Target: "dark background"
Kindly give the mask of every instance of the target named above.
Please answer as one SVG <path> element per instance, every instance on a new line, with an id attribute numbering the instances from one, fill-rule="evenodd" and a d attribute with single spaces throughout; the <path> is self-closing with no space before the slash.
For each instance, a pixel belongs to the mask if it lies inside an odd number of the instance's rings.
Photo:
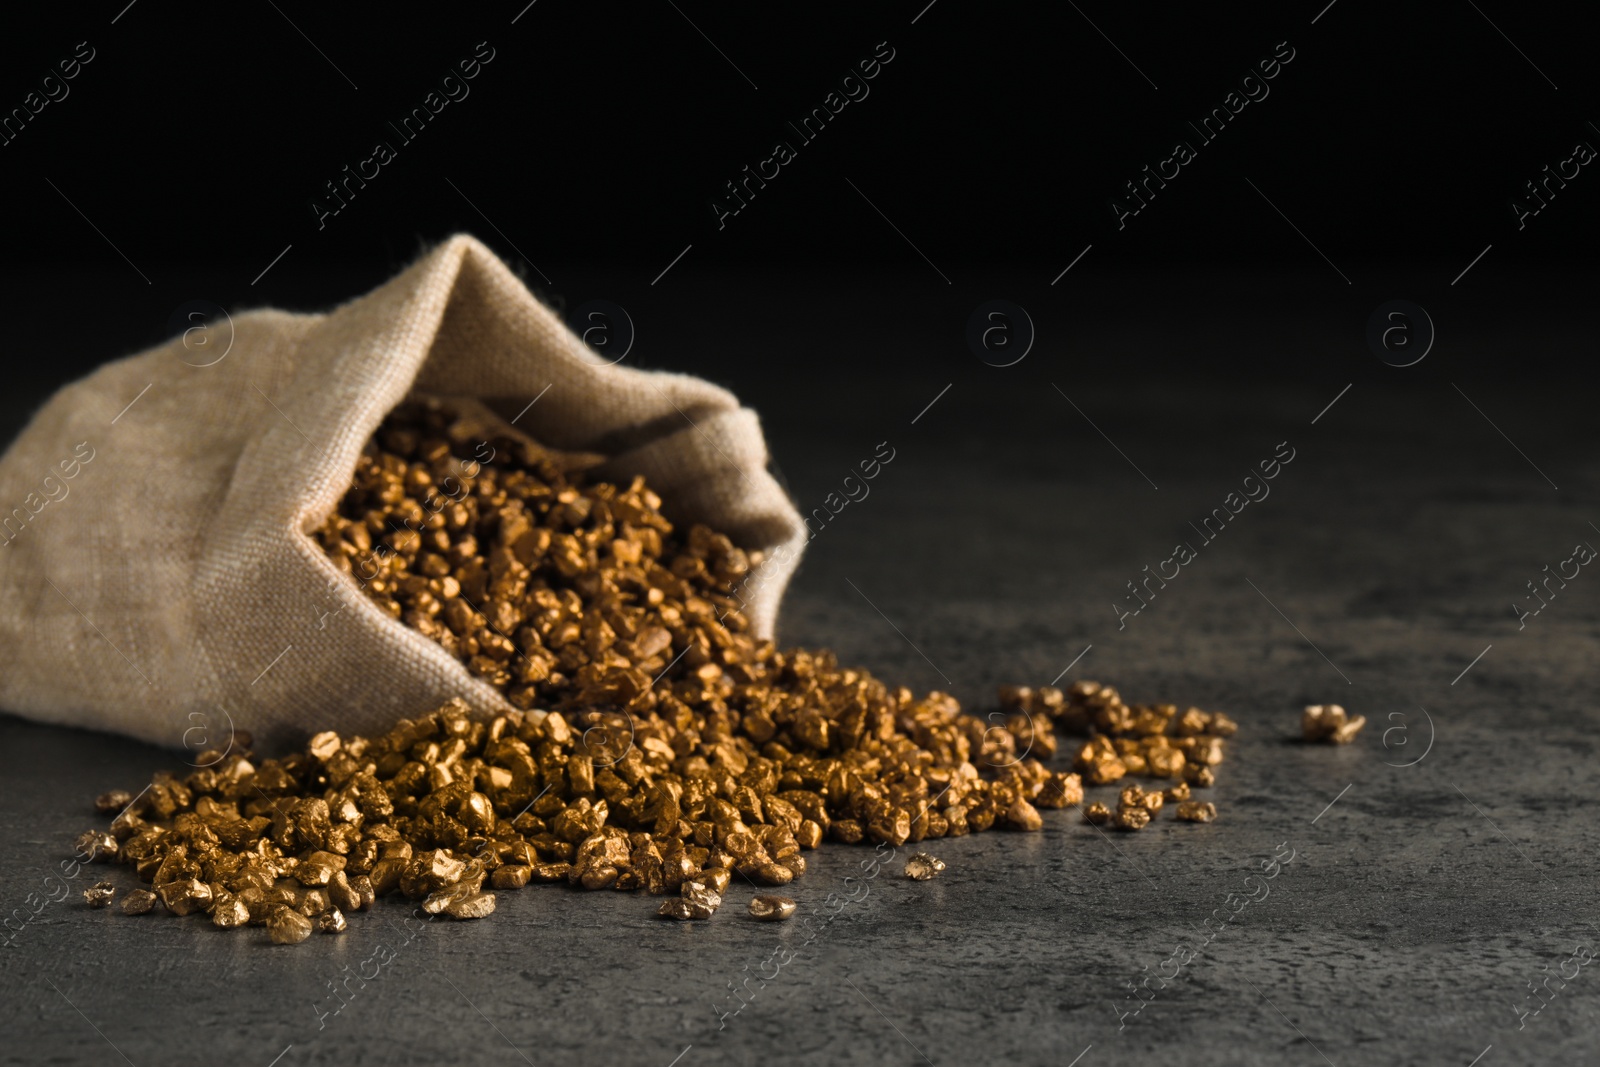
<path id="1" fill-rule="evenodd" d="M 742 5 L 538 2 L 511 25 L 521 3 L 416 7 L 156 4 L 142 0 L 110 25 L 121 4 L 75 5 L 6 32 L 0 100 L 8 109 L 83 39 L 97 52 L 61 103 L 51 104 L 4 150 L 9 254 L 40 269 L 117 260 L 44 180 L 53 181 L 153 279 L 218 259 L 247 265 L 245 283 L 290 241 L 283 279 L 317 263 L 386 269 L 448 231 L 488 229 L 448 177 L 506 234 L 484 233 L 511 257 L 513 241 L 546 272 L 573 262 L 599 263 L 647 282 L 690 241 L 696 268 L 738 270 L 760 264 L 902 266 L 910 252 L 844 181 L 849 178 L 938 264 L 1026 264 L 1054 275 L 1088 242 L 1101 246 L 1092 266 L 1225 265 L 1294 267 L 1308 250 L 1245 182 L 1248 176 L 1351 277 L 1399 260 L 1436 259 L 1462 266 L 1490 240 L 1501 247 L 1486 273 L 1581 259 L 1597 202 L 1576 179 L 1554 211 L 1518 235 L 1506 204 L 1522 184 L 1587 138 L 1595 73 L 1578 27 L 1536 6 L 1455 3 L 1409 7 L 1339 0 L 1312 26 L 1320 4 L 1241 3 L 1210 8 L 936 3 L 911 24 L 927 0 L 873 5 L 781 5 L 762 15 Z M 1281 40 L 1296 58 L 1145 214 L 1119 234 L 1105 202 L 1205 112 Z M 882 40 L 896 51 L 864 101 L 853 105 L 720 234 L 706 202 L 780 136 Z M 496 52 L 463 101 L 453 104 L 321 233 L 307 204 L 345 164 L 355 165 L 383 132 L 482 40 Z"/>
<path id="2" fill-rule="evenodd" d="M 263 2 L 225 8 L 139 1 L 10 16 L 0 47 L 0 106 L 13 107 L 84 40 L 96 58 L 0 152 L 10 346 L 29 400 L 102 360 L 160 342 L 184 302 L 319 309 L 360 294 L 450 232 L 473 231 L 558 305 L 605 297 L 627 307 L 641 334 L 636 361 L 700 370 L 752 395 L 800 370 L 776 333 L 799 316 L 829 321 L 837 343 L 804 352 L 806 374 L 984 374 L 961 340 L 967 317 L 980 301 L 1000 296 L 1026 306 L 1064 373 L 1130 382 L 1146 375 L 1373 378 L 1397 385 L 1507 368 L 1454 342 L 1510 327 L 1531 342 L 1514 373 L 1567 359 L 1600 201 L 1585 170 L 1519 232 L 1509 201 L 1582 139 L 1598 144 L 1586 39 L 1565 16 L 1519 5 L 1240 4 L 1223 7 L 932 3 L 786 6 L 762 14 L 738 5 L 533 3 L 320 9 Z M 1447 374 L 1435 358 L 1399 375 L 1376 364 L 1361 338 L 1368 313 L 1394 297 L 1423 304 L 1457 359 Z M 1211 145 L 1202 145 L 1185 124 L 1207 112 L 1283 40 L 1296 55 Z M 787 129 L 882 42 L 896 56 L 810 145 Z M 496 58 L 408 145 L 385 125 L 413 107 L 484 40 Z M 1199 156 L 1122 230 L 1107 203 L 1182 136 Z M 783 136 L 799 156 L 720 230 L 710 201 Z M 320 229 L 310 203 L 384 138 L 398 157 Z M 1314 356 L 1286 320 L 1351 343 Z M 1130 331 L 1188 327 L 1160 344 Z M 1090 244 L 1093 249 L 1054 287 L 1049 283 Z M 1492 243 L 1459 285 L 1449 282 Z"/>

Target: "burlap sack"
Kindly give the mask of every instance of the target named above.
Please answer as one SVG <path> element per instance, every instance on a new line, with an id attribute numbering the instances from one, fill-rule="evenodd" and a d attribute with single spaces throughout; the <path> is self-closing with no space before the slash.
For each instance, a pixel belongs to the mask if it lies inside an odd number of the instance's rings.
<path id="1" fill-rule="evenodd" d="M 704 521 L 746 546 L 771 553 L 739 589 L 756 630 L 771 635 L 780 597 L 806 539 L 800 517 L 766 469 L 767 453 L 757 417 L 727 391 L 690 376 L 602 364 L 491 252 L 471 237 L 456 235 L 383 287 L 324 316 L 262 310 L 236 316 L 227 357 L 203 367 L 181 340 L 103 367 L 54 395 L 0 460 L 0 706 L 42 721 L 118 731 L 159 744 L 223 747 L 229 723 L 271 743 L 324 727 L 364 733 L 459 695 L 485 714 L 508 710 L 499 694 L 435 644 L 382 613 L 309 537 L 349 486 L 359 452 L 386 413 L 411 393 L 472 395 L 550 446 L 606 454 L 603 476 L 645 475 L 675 522 Z"/>

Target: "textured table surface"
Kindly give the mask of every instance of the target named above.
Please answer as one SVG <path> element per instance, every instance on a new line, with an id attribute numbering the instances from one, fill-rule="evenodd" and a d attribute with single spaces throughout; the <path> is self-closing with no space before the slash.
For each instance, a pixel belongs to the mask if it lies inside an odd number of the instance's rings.
<path id="1" fill-rule="evenodd" d="M 720 1063 L 1327 1064 L 1579 1062 L 1600 1039 L 1600 974 L 1578 966 L 1597 950 L 1593 643 L 1599 580 L 1585 570 L 1520 629 L 1510 603 L 1595 531 L 1595 449 L 1580 439 L 1563 390 L 1514 395 L 1496 386 L 1321 371 L 1296 385 L 1181 385 L 1146 379 L 1075 387 L 1072 371 L 1043 349 L 1014 369 L 928 367 L 865 378 L 731 380 L 764 414 L 782 474 L 803 508 L 815 506 L 884 439 L 896 453 L 864 498 L 818 532 L 789 598 L 782 635 L 921 688 L 947 688 L 981 711 L 996 682 L 1114 681 L 1130 700 L 1169 700 L 1229 711 L 1242 725 L 1214 790 L 1220 821 L 1105 836 L 1070 811 L 1048 812 L 1041 834 L 992 833 L 930 844 L 949 870 L 924 884 L 900 876 L 906 848 L 870 878 L 871 849 L 825 846 L 794 890 L 802 915 L 783 926 L 745 920 L 746 886 L 708 923 L 662 923 L 647 896 L 545 888 L 505 894 L 487 922 L 419 926 L 392 900 L 354 918 L 347 934 L 277 949 L 256 929 L 224 935 L 202 921 L 88 910 L 79 893 L 102 869 L 89 867 L 64 901 L 33 910 L 103 789 L 138 786 L 180 756 L 113 738 L 0 718 L 0 900 L 13 921 L 0 974 L 0 1061 L 8 1063 L 623 1063 L 662 1066 Z M 1209 545 L 1190 530 L 1283 441 L 1295 458 Z M 1369 727 L 1351 747 L 1304 746 L 1295 740 L 1302 705 L 1332 700 L 1368 717 Z M 1193 561 L 1120 629 L 1115 602 L 1182 539 L 1199 546 Z"/>

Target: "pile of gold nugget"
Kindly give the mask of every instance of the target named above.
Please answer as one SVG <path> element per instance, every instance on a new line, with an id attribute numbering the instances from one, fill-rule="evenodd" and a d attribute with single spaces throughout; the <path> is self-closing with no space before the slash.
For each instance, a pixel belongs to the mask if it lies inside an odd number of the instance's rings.
<path id="1" fill-rule="evenodd" d="M 316 535 L 324 549 L 385 611 L 456 655 L 473 674 L 502 692 L 514 710 L 484 722 L 459 700 L 370 738 L 325 732 L 286 758 L 258 760 L 243 736 L 182 778 L 162 773 L 141 794 L 109 793 L 96 803 L 115 817 L 109 831 L 84 834 L 79 852 L 131 865 L 149 886 L 122 897 L 123 912 L 206 913 L 217 927 L 263 926 L 277 944 L 345 930 L 346 915 L 398 891 L 428 914 L 471 920 L 493 912 L 496 893 L 542 882 L 673 895 L 660 914 L 677 919 L 708 919 L 733 881 L 780 887 L 806 872 L 805 853 L 825 841 L 903 844 L 1001 828 L 1036 832 L 1044 809 L 1081 805 L 1085 790 L 1131 776 L 1167 780 L 1165 791 L 1124 785 L 1116 810 L 1094 803 L 1084 812 L 1089 823 L 1139 831 L 1169 801 L 1182 821 L 1210 822 L 1216 807 L 1190 800 L 1190 789 L 1209 787 L 1235 724 L 1225 715 L 1166 705 L 1127 705 L 1110 686 L 1004 687 L 989 718 L 965 714 L 950 695 L 891 688 L 865 671 L 840 667 L 831 653 L 781 649 L 751 637 L 737 589 L 760 558 L 701 525 L 679 534 L 641 478 L 626 486 L 584 477 L 579 462 L 506 431 L 482 438 L 480 425 L 437 403 L 412 403 L 390 417 L 363 454 L 346 498 Z M 1059 732 L 1087 735 L 1070 768 L 1052 769 Z M 761 918 L 787 917 L 794 902 L 778 898 L 761 906 Z M 103 882 L 85 894 L 96 907 L 111 904 L 115 889 Z"/>

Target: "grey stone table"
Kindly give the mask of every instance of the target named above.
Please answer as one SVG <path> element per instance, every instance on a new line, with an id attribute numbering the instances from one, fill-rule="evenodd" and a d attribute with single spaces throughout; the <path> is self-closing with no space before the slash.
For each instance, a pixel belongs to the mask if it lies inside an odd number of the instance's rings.
<path id="1" fill-rule="evenodd" d="M 278 949 L 258 929 L 222 934 L 202 921 L 88 910 L 79 895 L 98 867 L 34 916 L 29 901 L 94 817 L 92 796 L 181 764 L 180 755 L 108 737 L 0 718 L 0 906 L 14 918 L 0 976 L 0 1060 L 7 1063 L 472 1064 L 1014 1063 L 1491 1064 L 1583 1061 L 1600 1041 L 1600 972 L 1583 969 L 1597 949 L 1594 648 L 1598 578 L 1584 568 L 1540 613 L 1518 620 L 1510 605 L 1595 531 L 1596 448 L 1580 436 L 1587 402 L 1569 390 L 1447 373 L 1400 379 L 1367 356 L 1327 357 L 1313 370 L 1228 386 L 1226 369 L 1182 379 L 1086 379 L 1046 345 L 1015 368 L 986 368 L 964 353 L 900 370 L 816 375 L 726 367 L 721 375 L 763 411 L 782 474 L 803 508 L 815 507 L 884 440 L 896 451 L 870 491 L 819 529 L 786 605 L 784 640 L 831 647 L 888 678 L 951 691 L 980 711 L 998 682 L 1114 681 L 1131 700 L 1167 699 L 1230 711 L 1242 725 L 1214 790 L 1220 821 L 1106 836 L 1071 811 L 1049 812 L 1041 834 L 994 833 L 931 844 L 949 870 L 929 883 L 901 877 L 906 849 L 874 868 L 870 848 L 824 847 L 795 889 L 802 916 L 783 926 L 745 920 L 748 885 L 709 923 L 663 923 L 646 896 L 545 888 L 505 894 L 487 922 L 420 925 L 395 900 L 354 918 L 347 934 Z M 1368 729 L 1348 748 L 1297 743 L 1301 706 L 1333 700 L 1369 717 Z M 1208 544 L 1192 529 L 1285 442 L 1294 459 Z M 1193 559 L 1134 616 L 1126 584 L 1167 560 L 1180 540 L 1197 547 Z"/>

